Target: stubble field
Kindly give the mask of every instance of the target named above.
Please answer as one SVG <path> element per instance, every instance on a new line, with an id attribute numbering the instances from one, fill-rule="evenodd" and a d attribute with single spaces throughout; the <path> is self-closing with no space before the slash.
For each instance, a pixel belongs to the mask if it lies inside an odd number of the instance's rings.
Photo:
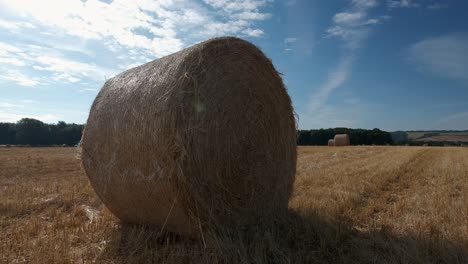
<path id="1" fill-rule="evenodd" d="M 101 203 L 92 190 L 80 166 L 76 148 L 0 148 L 0 263 L 240 263 L 301 263 L 468 263 L 468 148 L 394 147 L 300 147 L 294 192 L 290 202 L 290 213 L 281 223 L 245 238 L 207 243 L 168 235 L 148 238 L 147 233 L 153 231 L 143 228 L 133 228 L 124 232 L 119 222 Z"/>

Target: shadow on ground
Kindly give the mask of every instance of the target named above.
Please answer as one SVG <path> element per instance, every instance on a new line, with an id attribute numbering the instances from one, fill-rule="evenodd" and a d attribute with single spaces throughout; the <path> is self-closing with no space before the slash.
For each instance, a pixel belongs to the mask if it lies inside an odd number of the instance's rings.
<path id="1" fill-rule="evenodd" d="M 256 225 L 229 231 L 217 232 L 207 232 L 198 239 L 190 239 L 167 233 L 163 233 L 153 227 L 124 225 L 112 235 L 112 240 L 97 262 L 138 263 L 468 263 L 468 241 L 448 241 L 441 239 L 436 235 L 430 237 L 399 236 L 384 228 L 380 230 L 369 232 L 358 231 L 352 227 L 352 223 L 346 219 L 342 219 L 338 222 L 331 223 L 324 220 L 318 215 L 311 212 L 302 216 L 291 210 L 287 215 L 266 221 L 261 221 Z"/>

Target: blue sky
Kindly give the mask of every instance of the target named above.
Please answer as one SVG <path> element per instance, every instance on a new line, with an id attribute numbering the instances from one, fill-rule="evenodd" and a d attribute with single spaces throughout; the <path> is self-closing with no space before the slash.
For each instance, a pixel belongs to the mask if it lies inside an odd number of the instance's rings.
<path id="1" fill-rule="evenodd" d="M 434 129 L 468 129 L 468 6 L 468 1 L 418 0 L 329 0 L 325 1 L 289 0 L 162 0 L 158 1 L 142 0 L 87 1 L 77 0 L 0 0 L 0 122 L 14 122 L 24 117 L 36 118 L 48 123 L 60 121 L 85 123 L 92 102 L 105 80 L 124 70 L 174 52 L 211 37 L 229 35 L 241 37 L 254 43 L 263 50 L 282 74 L 299 118 L 299 128 L 304 129 L 327 127 L 380 128 L 387 130 Z"/>

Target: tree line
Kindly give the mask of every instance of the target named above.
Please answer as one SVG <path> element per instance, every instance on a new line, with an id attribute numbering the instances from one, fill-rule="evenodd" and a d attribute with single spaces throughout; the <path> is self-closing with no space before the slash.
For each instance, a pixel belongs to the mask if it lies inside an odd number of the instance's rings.
<path id="1" fill-rule="evenodd" d="M 24 118 L 15 123 L 0 123 L 0 145 L 30 145 L 34 146 L 57 145 L 66 145 L 70 146 L 75 145 L 80 141 L 84 125 L 76 124 L 71 124 L 60 121 L 56 124 L 47 124 L 42 122 L 42 121 L 30 118 Z"/>
<path id="2" fill-rule="evenodd" d="M 299 130 L 297 144 L 300 145 L 327 145 L 329 139 L 333 139 L 336 134 L 348 134 L 350 138 L 350 145 L 385 145 L 394 143 L 392 137 L 390 133 L 376 128 L 371 130 L 363 129 L 337 128 L 330 128 L 327 129 Z"/>
<path id="3" fill-rule="evenodd" d="M 65 145 L 72 146 L 78 144 L 81 138 L 84 125 L 80 124 L 68 123 L 61 121 L 55 124 L 46 124 L 39 120 L 28 118 L 24 118 L 15 123 L 0 123 L 0 145 L 30 145 L 35 146 L 58 145 Z M 393 144 L 394 142 L 390 133 L 377 129 L 368 130 L 364 129 L 334 128 L 328 129 L 306 130 L 298 130 L 297 145 L 327 145 L 329 139 L 333 139 L 336 134 L 349 134 L 351 145 L 380 145 Z"/>

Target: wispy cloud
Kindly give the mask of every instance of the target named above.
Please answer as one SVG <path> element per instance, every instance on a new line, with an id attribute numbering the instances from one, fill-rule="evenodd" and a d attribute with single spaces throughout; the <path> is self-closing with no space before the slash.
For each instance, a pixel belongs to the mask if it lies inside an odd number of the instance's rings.
<path id="1" fill-rule="evenodd" d="M 389 8 L 407 8 L 420 7 L 421 5 L 415 1 L 413 0 L 387 0 L 387 4 Z"/>
<path id="2" fill-rule="evenodd" d="M 426 39 L 416 43 L 410 46 L 407 51 L 408 56 L 408 60 L 418 67 L 419 70 L 425 71 L 436 74 L 443 77 L 463 82 L 463 83 L 468 84 L 468 34 L 451 34 L 438 37 Z"/>
<path id="3" fill-rule="evenodd" d="M 0 81 L 9 82 L 7 81 L 13 82 L 21 86 L 32 87 L 37 85 L 40 83 L 40 79 L 32 77 L 25 75 L 18 71 L 12 70 L 6 70 L 0 73 Z"/>
<path id="4" fill-rule="evenodd" d="M 106 76 L 113 76 L 117 71 L 113 69 L 109 69 L 98 66 L 93 63 L 86 63 L 71 59 L 66 58 L 60 55 L 55 49 L 30 45 L 23 45 L 13 46 L 6 43 L 0 42 L 0 68 L 5 72 L 0 74 L 4 79 L 14 81 L 23 86 L 34 86 L 40 83 L 39 78 L 22 73 L 21 69 L 10 70 L 9 67 L 1 66 L 3 64 L 14 66 L 30 66 L 30 69 L 41 72 L 47 72 L 51 74 L 49 79 L 59 82 L 77 83 L 83 78 L 89 78 L 98 81 L 104 80 Z M 30 81 L 27 81 L 29 77 Z"/>
<path id="5" fill-rule="evenodd" d="M 297 37 L 288 37 L 283 40 L 284 50 L 288 52 L 293 50 L 293 47 L 295 43 L 299 40 Z"/>
<path id="6" fill-rule="evenodd" d="M 368 14 L 368 10 L 378 5 L 377 1 L 371 0 L 354 0 L 349 8 L 341 12 L 334 15 L 332 26 L 327 29 L 327 38 L 339 38 L 343 45 L 342 55 L 338 62 L 336 67 L 329 72 L 326 82 L 320 87 L 316 93 L 312 95 L 309 104 L 310 111 L 316 110 L 320 108 L 322 104 L 326 103 L 329 96 L 333 91 L 345 83 L 351 73 L 353 62 L 356 55 L 356 51 L 362 46 L 370 31 L 370 27 L 375 24 L 379 23 L 382 18 L 370 18 Z"/>
<path id="7" fill-rule="evenodd" d="M 80 77 L 87 77 L 91 78 L 95 80 L 104 80 L 106 75 L 108 76 L 116 73 L 111 70 L 107 70 L 90 63 L 85 63 L 66 59 L 58 56 L 50 55 L 40 55 L 31 59 L 35 64 L 34 69 L 41 71 L 46 71 L 53 72 L 56 80 L 62 80 L 70 82 L 76 82 L 80 80 Z"/>
<path id="8" fill-rule="evenodd" d="M 320 88 L 317 93 L 314 94 L 309 101 L 308 107 L 310 111 L 316 111 L 320 109 L 326 103 L 331 92 L 343 85 L 350 75 L 354 57 L 353 53 L 346 56 L 341 57 L 336 68 L 329 72 L 328 77 L 325 83 Z"/>
<path id="9" fill-rule="evenodd" d="M 26 64 L 25 62 L 17 58 L 13 58 L 9 57 L 5 58 L 6 57 L 0 57 L 0 63 L 13 65 L 16 66 L 25 66 Z"/>
<path id="10" fill-rule="evenodd" d="M 41 120 L 45 122 L 54 122 L 58 121 L 59 117 L 55 115 L 38 113 L 34 114 L 28 113 L 30 114 L 25 114 L 25 111 L 30 107 L 38 102 L 31 100 L 0 100 L 0 120 L 3 122 L 16 122 L 22 118 L 27 117 L 33 118 Z"/>
<path id="11" fill-rule="evenodd" d="M 28 22 L 20 21 L 11 21 L 0 19 L 0 28 L 2 28 L 10 30 L 16 30 L 22 28 L 34 28 L 36 27 L 32 24 Z"/>
<path id="12" fill-rule="evenodd" d="M 29 99 L 0 99 L 0 122 L 16 122 L 23 118 L 32 118 L 40 120 L 47 123 L 55 123 L 66 118 L 68 122 L 81 122 L 82 119 L 86 117 L 88 113 L 85 111 L 79 110 L 77 105 L 74 105 L 69 103 L 62 105 L 67 107 L 62 107 L 60 113 L 57 113 L 53 107 L 49 105 L 45 105 L 41 102 Z"/>
<path id="13" fill-rule="evenodd" d="M 378 5 L 377 1 L 367 0 L 353 0 L 351 6 L 351 7 L 344 11 L 334 15 L 332 26 L 327 29 L 328 37 L 336 37 L 342 39 L 345 48 L 352 52 L 360 48 L 370 31 L 370 26 L 381 23 L 381 22 L 386 20 L 390 17 L 385 16 L 375 17 L 369 17 L 368 11 Z"/>
<path id="14" fill-rule="evenodd" d="M 370 33 L 372 26 L 389 19 L 389 17 L 379 16 L 381 17 L 370 17 L 368 12 L 379 4 L 376 0 L 353 0 L 348 8 L 334 15 L 332 19 L 332 25 L 328 28 L 326 37 L 338 39 L 342 42 L 341 55 L 335 68 L 331 69 L 324 84 L 319 87 L 310 97 L 307 107 L 301 114 L 302 121 L 300 121 L 302 126 L 311 127 L 318 125 L 316 116 L 318 112 L 322 116 L 326 116 L 326 120 L 320 126 L 328 123 L 331 126 L 352 126 L 356 125 L 356 120 L 352 120 L 350 116 L 344 119 L 339 106 L 332 106 L 327 102 L 332 92 L 344 84 L 351 75 L 354 60 L 357 56 L 357 51 L 363 46 L 365 41 Z M 348 106 L 347 111 L 356 112 Z M 358 105 L 353 105 L 354 109 L 357 109 Z M 312 116 L 315 118 L 308 118 Z"/>
<path id="15" fill-rule="evenodd" d="M 405 0 L 404 0 L 387 0 L 387 7 L 391 9 L 402 8 L 420 8 L 424 7 L 429 10 L 437 10 L 441 9 L 448 8 L 448 4 L 444 3 L 435 2 L 429 3 L 427 3 L 428 1 Z"/>

